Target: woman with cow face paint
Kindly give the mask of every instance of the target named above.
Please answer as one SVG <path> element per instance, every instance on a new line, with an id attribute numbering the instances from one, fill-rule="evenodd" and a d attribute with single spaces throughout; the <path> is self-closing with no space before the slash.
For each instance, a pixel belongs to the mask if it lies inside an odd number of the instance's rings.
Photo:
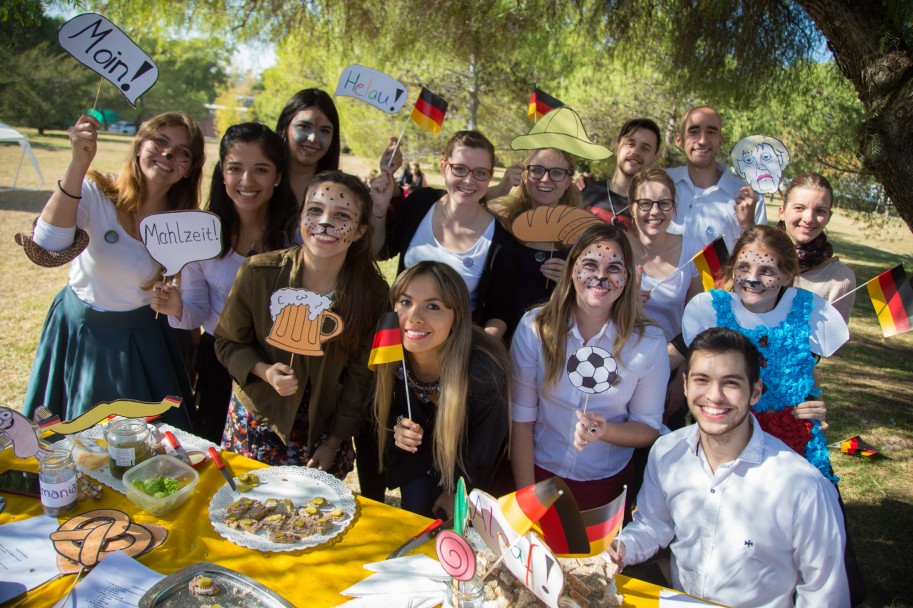
<path id="1" fill-rule="evenodd" d="M 336 171 L 320 172 L 307 188 L 299 222 L 303 245 L 250 257 L 241 266 L 215 332 L 217 356 L 235 381 L 222 447 L 272 465 L 307 465 L 344 478 L 353 467 L 352 435 L 359 429 L 372 378 L 366 366 L 375 325 L 388 291 L 372 254 L 370 217 L 372 202 L 366 186 L 355 176 Z M 271 310 L 271 295 L 280 288 L 304 289 L 330 299 L 329 310 L 342 319 L 343 330 L 340 335 L 322 343 L 323 356 L 294 355 L 267 342 L 275 320 Z M 326 319 L 320 330 L 324 335 L 333 332 L 332 320 Z"/>
<path id="2" fill-rule="evenodd" d="M 581 510 L 607 505 L 631 479 L 633 471 L 631 460 L 634 448 L 650 446 L 657 436 L 661 423 L 669 362 L 664 333 L 644 316 L 641 310 L 631 247 L 623 231 L 613 226 L 599 223 L 586 229 L 571 249 L 564 270 L 547 304 L 525 314 L 514 336 L 511 351 L 513 370 L 511 455 L 515 482 L 519 488 L 556 475 L 566 480 Z M 615 372 L 606 391 L 588 395 L 577 389 L 566 372 L 569 356 L 584 346 L 601 348 L 610 355 L 603 365 Z"/>
<path id="3" fill-rule="evenodd" d="M 818 356 L 831 356 L 849 337 L 847 326 L 839 312 L 822 298 L 807 291 L 791 287 L 799 266 L 793 243 L 785 233 L 771 226 L 759 225 L 746 230 L 737 243 L 725 267 L 726 284 L 730 291 L 714 290 L 698 295 L 686 307 L 683 322 L 683 336 L 687 344 L 703 330 L 715 326 L 725 327 L 739 331 L 752 339 L 766 361 L 760 374 L 766 390 L 753 408 L 762 427 L 804 456 L 833 482 L 837 482 L 830 465 L 825 438 L 821 426 L 827 412 L 816 384 L 814 369 Z"/>
<path id="4" fill-rule="evenodd" d="M 169 395 L 181 395 L 188 404 L 192 394 L 177 340 L 164 315 L 157 318 L 151 306 L 154 282 L 161 279 L 163 268 L 149 254 L 140 236 L 140 221 L 160 212 L 198 209 L 205 143 L 198 125 L 189 116 L 171 111 L 144 122 L 132 142 L 131 152 L 115 176 L 89 170 L 97 151 L 99 122 L 84 114 L 68 132 L 72 149 L 72 161 L 43 210 L 35 228 L 34 243 L 55 256 L 57 266 L 72 260 L 68 284 L 53 301 L 43 330 L 28 385 L 23 412 L 30 418 L 35 408 L 43 405 L 66 421 L 99 403 L 123 398 L 157 402 Z M 183 405 L 168 422 L 190 428 Z"/>

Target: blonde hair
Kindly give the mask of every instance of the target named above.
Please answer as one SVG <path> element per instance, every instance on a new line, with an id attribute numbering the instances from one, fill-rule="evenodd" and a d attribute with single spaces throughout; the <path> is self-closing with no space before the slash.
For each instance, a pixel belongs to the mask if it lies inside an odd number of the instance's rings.
<path id="1" fill-rule="evenodd" d="M 624 259 L 626 282 L 621 294 L 612 307 L 609 319 L 616 324 L 617 336 L 612 353 L 620 365 L 624 365 L 620 353 L 634 332 L 639 342 L 646 326 L 654 324 L 642 313 L 636 279 L 631 246 L 624 232 L 611 225 L 599 222 L 584 230 L 570 251 L 561 276 L 549 300 L 537 314 L 535 320 L 535 329 L 542 347 L 545 371 L 544 386 L 551 386 L 557 381 L 566 364 L 566 339 L 573 323 L 572 317 L 576 303 L 576 291 L 573 280 L 577 260 L 587 248 L 598 242 L 613 242 L 620 248 Z"/>
<path id="2" fill-rule="evenodd" d="M 432 281 L 439 293 L 444 307 L 454 312 L 454 318 L 450 333 L 438 351 L 438 366 L 441 371 L 439 400 L 436 409 L 436 421 L 433 438 L 433 461 L 441 479 L 441 484 L 447 492 L 455 488 L 454 472 L 457 467 L 464 471 L 463 452 L 467 438 L 466 422 L 471 360 L 473 351 L 491 360 L 492 377 L 484 379 L 485 386 L 503 386 L 504 402 L 509 402 L 509 368 L 507 354 L 503 344 L 472 324 L 468 291 L 463 279 L 449 266 L 438 262 L 424 261 L 411 266 L 398 276 L 390 290 L 391 306 L 395 304 L 414 279 L 424 276 Z M 388 431 L 387 425 L 390 413 L 395 380 L 394 372 L 398 362 L 378 366 L 374 399 L 374 412 L 376 420 L 380 462 L 383 463 Z M 485 480 L 467 480 L 473 486 Z"/>

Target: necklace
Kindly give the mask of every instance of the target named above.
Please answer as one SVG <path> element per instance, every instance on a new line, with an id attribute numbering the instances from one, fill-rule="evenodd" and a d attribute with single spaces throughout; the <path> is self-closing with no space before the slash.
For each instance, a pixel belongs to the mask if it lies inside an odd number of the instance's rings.
<path id="1" fill-rule="evenodd" d="M 436 396 L 440 395 L 441 390 L 439 383 L 440 379 L 427 383 L 421 381 L 417 379 L 408 362 L 406 362 L 407 383 L 410 388 L 422 403 L 427 404 Z M 403 380 L 403 367 L 397 367 L 395 374 L 398 380 Z"/>
<path id="2" fill-rule="evenodd" d="M 250 257 L 258 253 L 257 244 L 261 239 L 265 231 L 265 226 L 259 232 L 255 238 L 251 238 L 243 234 L 239 228 L 238 239 L 239 246 L 242 238 L 249 242 L 249 246 L 245 255 L 245 257 Z"/>

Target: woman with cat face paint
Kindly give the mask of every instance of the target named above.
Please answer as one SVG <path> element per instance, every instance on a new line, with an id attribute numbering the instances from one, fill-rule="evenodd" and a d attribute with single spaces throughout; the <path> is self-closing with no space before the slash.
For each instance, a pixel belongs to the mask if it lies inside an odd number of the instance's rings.
<path id="1" fill-rule="evenodd" d="M 254 256 L 243 262 L 215 330 L 216 354 L 235 382 L 222 442 L 223 447 L 271 465 L 306 465 L 344 478 L 354 465 L 351 438 L 361 424 L 371 384 L 371 373 L 366 367 L 375 326 L 389 291 L 373 257 L 370 217 L 372 203 L 367 189 L 357 176 L 329 170 L 316 175 L 307 189 L 299 223 L 303 245 Z M 324 319 L 320 308 L 342 320 L 342 333 L 315 345 L 323 354 L 292 356 L 290 352 L 267 342 L 281 306 L 274 294 L 283 287 L 313 291 L 286 316 L 301 321 L 306 315 L 321 316 L 320 335 L 334 334 L 332 319 Z"/>
<path id="2" fill-rule="evenodd" d="M 807 291 L 791 287 L 799 266 L 794 246 L 787 234 L 766 224 L 747 229 L 736 244 L 725 268 L 728 291 L 714 290 L 696 296 L 686 308 L 683 320 L 683 336 L 687 344 L 705 328 L 720 326 L 739 331 L 752 339 L 767 363 L 760 371 L 765 390 L 760 400 L 753 408 L 763 429 L 777 437 L 806 458 L 835 484 L 837 480 L 831 469 L 826 442 L 820 426 L 827 411 L 812 373 L 818 356 L 830 356 L 849 339 L 849 331 L 840 313 L 822 298 Z"/>
<path id="3" fill-rule="evenodd" d="M 650 446 L 657 436 L 661 423 L 669 364 L 665 337 L 661 329 L 648 320 L 641 311 L 631 247 L 623 231 L 601 222 L 585 230 L 569 253 L 564 269 L 547 304 L 525 314 L 515 333 L 511 349 L 513 371 L 511 457 L 516 487 L 522 487 L 557 475 L 567 483 L 581 509 L 595 508 L 611 502 L 631 480 L 633 469 L 631 459 L 634 448 Z M 569 358 L 581 347 L 598 347 L 606 352 L 610 386 L 603 392 L 588 395 L 574 386 L 566 370 Z"/>

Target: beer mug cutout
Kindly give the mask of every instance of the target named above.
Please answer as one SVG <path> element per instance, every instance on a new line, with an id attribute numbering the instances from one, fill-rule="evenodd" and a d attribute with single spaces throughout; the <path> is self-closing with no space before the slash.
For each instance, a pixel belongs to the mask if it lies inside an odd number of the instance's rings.
<path id="1" fill-rule="evenodd" d="M 270 309 L 273 320 L 273 326 L 266 341 L 271 345 L 291 353 L 309 356 L 323 356 L 322 344 L 340 334 L 343 329 L 343 320 L 329 309 L 331 302 L 330 298 L 309 290 L 285 288 L 272 293 Z M 328 333 L 323 332 L 327 324 L 332 326 Z"/>

